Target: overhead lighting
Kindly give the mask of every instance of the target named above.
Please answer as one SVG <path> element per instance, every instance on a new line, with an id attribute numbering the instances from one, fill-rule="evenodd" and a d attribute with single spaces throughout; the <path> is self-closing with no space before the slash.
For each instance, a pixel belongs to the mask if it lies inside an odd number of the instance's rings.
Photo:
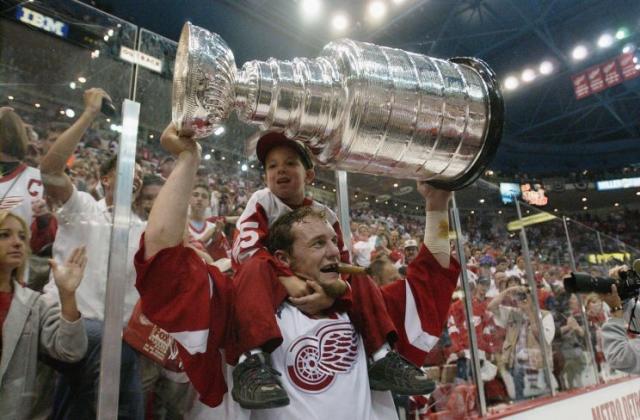
<path id="1" fill-rule="evenodd" d="M 586 202 L 587 201 L 587 197 L 582 197 L 582 200 L 581 198 L 582 202 Z"/>
<path id="2" fill-rule="evenodd" d="M 636 194 L 638 196 L 640 196 L 640 191 L 637 191 Z"/>
<path id="3" fill-rule="evenodd" d="M 33 105 L 37 108 L 40 108 L 42 106 L 38 103 L 36 103 Z"/>
<path id="4" fill-rule="evenodd" d="M 64 113 L 68 118 L 72 118 L 76 115 L 74 110 L 70 108 L 67 108 Z"/>
<path id="5" fill-rule="evenodd" d="M 104 41 L 107 42 L 108 42 L 110 37 L 107 35 L 106 34 L 103 38 Z"/>
<path id="6" fill-rule="evenodd" d="M 558 210 L 557 207 L 556 209 L 555 207 L 554 212 L 556 212 L 557 214 Z"/>
<path id="7" fill-rule="evenodd" d="M 61 109 L 59 112 L 61 115 L 65 115 L 65 110 Z"/>
<path id="8" fill-rule="evenodd" d="M 572 54 L 573 59 L 578 60 L 582 60 L 586 58 L 588 54 L 588 49 L 583 45 L 578 45 L 573 49 Z"/>
<path id="9" fill-rule="evenodd" d="M 476 211 L 472 210 L 471 209 L 470 214 L 475 214 L 475 212 Z"/>
<path id="10" fill-rule="evenodd" d="M 588 210 L 588 206 L 584 206 L 583 209 L 584 210 Z"/>
<path id="11" fill-rule="evenodd" d="M 248 171 L 248 166 L 246 164 L 242 164 L 241 169 L 244 172 Z"/>
<path id="12" fill-rule="evenodd" d="M 625 54 L 633 52 L 635 49 L 635 48 L 634 44 L 630 43 L 628 43 L 623 47 L 622 52 Z"/>
<path id="13" fill-rule="evenodd" d="M 615 37 L 616 39 L 621 40 L 627 37 L 628 35 L 628 30 L 625 28 L 621 28 L 616 32 Z"/>
<path id="14" fill-rule="evenodd" d="M 598 39 L 597 43 L 598 47 L 602 48 L 606 48 L 610 47 L 613 43 L 614 42 L 614 38 L 610 33 L 606 33 L 601 35 Z"/>
<path id="15" fill-rule="evenodd" d="M 108 119 L 107 117 L 106 122 L 110 123 L 111 121 L 109 117 Z"/>
<path id="16" fill-rule="evenodd" d="M 494 175 L 494 171 L 492 170 L 487 170 L 485 173 L 486 176 L 492 176 Z"/>
<path id="17" fill-rule="evenodd" d="M 8 96 L 8 100 L 14 100 L 14 96 L 10 95 Z"/>
<path id="18" fill-rule="evenodd" d="M 85 77 L 80 76 L 80 77 L 77 78 L 78 82 L 82 83 L 86 83 L 86 81 L 87 81 Z"/>
<path id="19" fill-rule="evenodd" d="M 526 83 L 530 82 L 534 80 L 536 76 L 535 71 L 531 69 L 525 69 L 522 73 L 521 77 L 522 81 Z"/>
<path id="20" fill-rule="evenodd" d="M 222 135 L 225 131 L 225 127 L 224 126 L 220 126 L 216 128 L 213 133 L 214 135 L 218 136 Z"/>
<path id="21" fill-rule="evenodd" d="M 519 83 L 518 79 L 514 76 L 510 76 L 505 79 L 504 85 L 507 90 L 512 90 L 516 89 L 519 85 Z"/>
<path id="22" fill-rule="evenodd" d="M 544 61 L 540 64 L 539 68 L 539 72 L 544 75 L 547 75 L 553 72 L 553 64 L 549 61 Z"/>
<path id="23" fill-rule="evenodd" d="M 403 3 L 404 3 L 405 0 L 393 0 L 393 3 L 399 5 Z"/>
<path id="24" fill-rule="evenodd" d="M 333 29 L 337 31 L 345 31 L 349 24 L 349 20 L 347 16 L 348 15 L 341 13 L 338 14 L 334 15 L 331 22 Z"/>
<path id="25" fill-rule="evenodd" d="M 149 137 L 151 139 L 155 138 L 154 137 L 154 134 L 150 134 Z"/>
<path id="26" fill-rule="evenodd" d="M 221 160 L 226 160 L 226 158 L 227 157 L 223 156 L 222 155 Z"/>
<path id="27" fill-rule="evenodd" d="M 204 156 L 204 160 L 210 160 L 211 158 L 211 154 L 205 154 Z"/>
<path id="28" fill-rule="evenodd" d="M 395 188 L 399 187 L 398 186 L 398 183 L 394 183 L 393 186 Z"/>
<path id="29" fill-rule="evenodd" d="M 614 204 L 615 207 L 619 207 L 619 203 L 617 202 L 615 203 Z"/>
<path id="30" fill-rule="evenodd" d="M 498 214 L 502 214 L 502 210 L 500 210 L 499 209 Z"/>
<path id="31" fill-rule="evenodd" d="M 381 19 L 386 13 L 387 9 L 385 3 L 379 0 L 378 0 L 371 2 L 368 7 L 368 12 L 370 16 L 374 19 Z"/>
<path id="32" fill-rule="evenodd" d="M 100 50 L 97 49 L 91 52 L 91 58 L 94 59 L 98 58 L 100 54 Z"/>
<path id="33" fill-rule="evenodd" d="M 109 29 L 107 33 L 108 37 L 109 35 L 110 37 L 114 35 L 114 33 L 113 29 Z"/>
<path id="34" fill-rule="evenodd" d="M 72 82 L 69 83 L 69 87 L 72 89 L 76 89 L 76 83 L 72 81 Z"/>
<path id="35" fill-rule="evenodd" d="M 479 203 L 482 204 L 486 203 L 485 202 L 485 199 L 481 198 L 480 200 L 479 198 Z"/>
<path id="36" fill-rule="evenodd" d="M 300 5 L 303 16 L 307 19 L 313 19 L 319 16 L 322 8 L 322 4 L 320 0 L 303 0 Z"/>

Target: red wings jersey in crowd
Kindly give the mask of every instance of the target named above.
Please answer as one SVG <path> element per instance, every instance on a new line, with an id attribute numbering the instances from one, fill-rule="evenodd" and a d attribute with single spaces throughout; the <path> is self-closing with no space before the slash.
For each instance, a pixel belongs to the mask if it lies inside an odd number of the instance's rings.
<path id="1" fill-rule="evenodd" d="M 231 248 L 224 231 L 217 234 L 207 243 L 202 244 L 211 257 L 215 260 L 223 258 L 231 258 Z M 203 227 L 199 229 L 194 226 L 191 221 L 188 225 L 190 234 L 193 239 L 200 241 L 204 236 L 208 230 L 216 226 L 216 223 L 225 221 L 225 218 L 221 216 L 213 216 L 206 219 Z"/>
<path id="2" fill-rule="evenodd" d="M 233 244 L 232 257 L 234 264 L 239 264 L 266 246 L 266 242 L 270 226 L 282 215 L 291 212 L 292 208 L 287 205 L 268 189 L 264 188 L 255 192 L 250 198 L 243 213 L 238 220 L 236 227 L 239 232 Z M 342 233 L 336 214 L 328 207 L 306 197 L 302 206 L 311 206 L 315 209 L 325 212 L 327 219 L 336 232 L 338 239 L 338 246 L 341 252 L 341 260 L 349 263 L 349 254 L 344 244 Z"/>
<path id="3" fill-rule="evenodd" d="M 224 349 L 232 344 L 229 320 L 232 309 L 232 282 L 212 266 L 205 264 L 193 250 L 181 244 L 161 251 L 148 261 L 144 261 L 144 239 L 136 257 L 137 287 L 141 295 L 143 312 L 153 322 L 170 333 L 180 344 L 180 354 L 186 371 L 204 403 L 210 406 L 211 413 L 201 418 L 272 418 L 384 418 L 388 402 L 393 410 L 390 394 L 369 391 L 365 357 L 361 337 L 355 333 L 346 314 L 338 313 L 332 318 L 317 319 L 308 317 L 285 303 L 276 315 L 285 341 L 272 355 L 272 362 L 283 374 L 282 379 L 291 397 L 291 404 L 285 408 L 248 412 L 231 402 L 224 376 L 227 368 L 223 360 Z M 414 363 L 421 364 L 427 351 L 436 343 L 446 321 L 449 304 L 459 273 L 459 265 L 452 259 L 449 269 L 444 269 L 423 245 L 416 260 L 408 267 L 407 280 L 399 280 L 380 289 L 399 336 L 396 349 Z M 344 407 L 335 412 L 331 407 Z"/>
<path id="4" fill-rule="evenodd" d="M 495 325 L 492 314 L 487 309 L 490 298 L 480 302 L 475 296 L 472 300 L 473 320 L 479 349 L 489 353 L 493 353 L 501 350 L 504 334 L 504 329 Z M 452 304 L 449 312 L 448 329 L 452 345 L 450 351 L 456 353 L 465 349 L 469 349 L 470 344 L 464 306 L 464 302 L 461 298 Z"/>
<path id="5" fill-rule="evenodd" d="M 20 164 L 11 172 L 5 175 L 0 178 L 0 210 L 9 210 L 21 217 L 30 225 L 32 220 L 32 201 L 43 198 L 43 186 L 39 169 Z"/>

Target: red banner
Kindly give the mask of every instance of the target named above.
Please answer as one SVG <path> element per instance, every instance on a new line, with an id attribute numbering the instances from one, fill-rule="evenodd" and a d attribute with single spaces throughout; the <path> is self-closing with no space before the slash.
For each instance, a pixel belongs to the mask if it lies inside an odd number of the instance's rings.
<path id="1" fill-rule="evenodd" d="M 592 93 L 598 93 L 606 88 L 604 80 L 600 66 L 596 66 L 587 70 L 586 72 L 591 90 Z"/>
<path id="2" fill-rule="evenodd" d="M 612 60 L 605 63 L 601 66 L 604 77 L 605 83 L 607 87 L 611 87 L 616 85 L 622 82 L 623 80 L 622 76 L 618 68 L 617 62 L 616 60 Z"/>
<path id="3" fill-rule="evenodd" d="M 637 63 L 632 62 L 636 52 L 629 52 L 631 53 L 621 54 L 616 58 L 592 67 L 582 72 L 571 76 L 572 80 L 576 99 L 580 100 L 593 94 L 597 93 L 621 83 L 624 81 L 633 79 L 640 76 L 640 71 L 636 67 Z"/>
<path id="4" fill-rule="evenodd" d="M 579 100 L 591 95 L 591 91 L 586 74 L 580 74 L 572 76 L 572 78 L 576 99 Z"/>
<path id="5" fill-rule="evenodd" d="M 625 80 L 629 80 L 639 76 L 640 72 L 636 67 L 636 63 L 633 62 L 634 53 L 627 53 L 620 55 L 617 59 L 623 76 Z"/>

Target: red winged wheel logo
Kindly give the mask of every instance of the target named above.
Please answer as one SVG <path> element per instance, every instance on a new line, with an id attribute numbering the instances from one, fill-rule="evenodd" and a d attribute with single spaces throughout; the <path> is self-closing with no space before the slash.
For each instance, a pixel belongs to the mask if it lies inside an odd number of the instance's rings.
<path id="1" fill-rule="evenodd" d="M 346 373 L 350 371 L 354 365 L 358 354 L 358 336 L 350 322 L 336 322 L 334 323 L 326 324 L 316 330 L 315 334 L 301 337 L 289 346 L 286 359 L 287 367 L 287 373 L 292 383 L 298 388 L 305 392 L 312 393 L 318 393 L 323 391 L 333 383 L 337 374 Z"/>

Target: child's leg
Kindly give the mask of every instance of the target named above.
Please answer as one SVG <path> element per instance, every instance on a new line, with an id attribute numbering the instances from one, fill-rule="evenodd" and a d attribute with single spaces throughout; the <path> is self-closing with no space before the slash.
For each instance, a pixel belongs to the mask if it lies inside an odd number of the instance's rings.
<path id="1" fill-rule="evenodd" d="M 256 257 L 244 262 L 234 277 L 232 332 L 233 338 L 234 357 L 239 357 L 239 362 L 233 372 L 233 382 L 232 397 L 242 407 L 248 409 L 260 409 L 284 406 L 289 404 L 289 399 L 278 378 L 278 374 L 270 367 L 269 354 L 282 343 L 282 336 L 275 317 L 275 311 L 287 296 L 287 292 L 281 284 L 274 269 L 266 258 Z"/>
<path id="2" fill-rule="evenodd" d="M 401 395 L 422 395 L 432 392 L 435 388 L 435 383 L 426 376 L 423 371 L 401 356 L 391 348 L 397 338 L 397 332 L 394 324 L 388 312 L 382 295 L 376 284 L 367 276 L 351 276 L 352 296 L 352 306 L 349 315 L 356 328 L 362 337 L 367 355 L 372 361 L 368 372 L 370 388 L 376 390 L 388 390 Z"/>
<path id="3" fill-rule="evenodd" d="M 367 356 L 371 357 L 378 351 L 386 345 L 393 345 L 398 336 L 394 325 L 387 311 L 383 297 L 377 285 L 371 280 L 369 276 L 352 276 L 350 282 L 352 290 L 352 306 L 348 313 L 352 322 L 362 337 Z"/>
<path id="4" fill-rule="evenodd" d="M 258 348 L 270 353 L 282 343 L 282 336 L 275 317 L 276 310 L 287 297 L 287 292 L 278 279 L 276 271 L 266 258 L 257 257 L 250 259 L 244 263 L 234 277 L 234 314 L 232 330 L 236 340 L 237 350 L 239 354 Z"/>

